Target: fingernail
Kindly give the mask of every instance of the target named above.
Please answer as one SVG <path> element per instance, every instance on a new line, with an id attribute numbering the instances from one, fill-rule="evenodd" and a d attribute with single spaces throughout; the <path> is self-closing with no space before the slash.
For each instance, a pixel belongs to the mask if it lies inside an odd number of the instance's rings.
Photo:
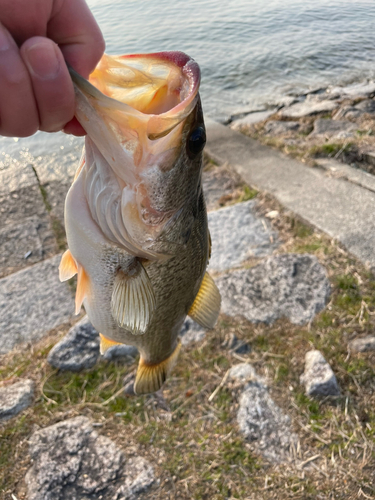
<path id="1" fill-rule="evenodd" d="M 30 72 L 38 77 L 46 80 L 55 78 L 60 70 L 60 62 L 58 57 L 57 48 L 54 44 L 46 40 L 44 41 L 36 42 L 35 44 L 28 47 L 26 51 L 26 61 Z"/>

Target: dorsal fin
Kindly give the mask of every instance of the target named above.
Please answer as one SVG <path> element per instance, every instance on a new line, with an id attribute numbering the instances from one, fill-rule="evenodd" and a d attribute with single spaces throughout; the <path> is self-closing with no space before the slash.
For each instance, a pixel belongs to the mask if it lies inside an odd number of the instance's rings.
<path id="1" fill-rule="evenodd" d="M 207 328 L 212 329 L 214 326 L 220 313 L 221 299 L 220 293 L 212 277 L 206 272 L 204 276 L 198 293 L 188 313 L 189 316 L 200 325 Z"/>
<path id="2" fill-rule="evenodd" d="M 59 278 L 61 282 L 68 280 L 74 276 L 77 272 L 77 265 L 69 249 L 67 250 L 66 250 L 62 256 L 61 261 L 59 267 Z"/>
<path id="3" fill-rule="evenodd" d="M 137 395 L 151 393 L 158 391 L 160 389 L 176 363 L 181 347 L 181 343 L 179 342 L 173 352 L 168 358 L 157 364 L 147 364 L 142 357 L 140 359 L 134 385 L 134 391 Z"/>

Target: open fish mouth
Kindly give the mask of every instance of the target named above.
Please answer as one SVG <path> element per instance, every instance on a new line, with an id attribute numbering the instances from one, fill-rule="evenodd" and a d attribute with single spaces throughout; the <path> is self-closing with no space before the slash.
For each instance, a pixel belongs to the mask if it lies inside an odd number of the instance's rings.
<path id="1" fill-rule="evenodd" d="M 88 81 L 70 69 L 77 97 L 76 116 L 88 135 L 86 139 L 86 164 L 89 169 L 86 194 L 92 215 L 108 238 L 124 247 L 128 251 L 155 260 L 163 255 L 151 249 L 167 224 L 177 212 L 183 210 L 183 201 L 179 201 L 176 206 L 158 203 L 164 197 L 155 195 L 159 185 L 163 191 L 165 178 L 184 154 L 187 133 L 185 125 L 196 108 L 199 101 L 200 70 L 196 62 L 183 52 L 159 52 L 161 53 L 117 56 L 104 55 Z"/>

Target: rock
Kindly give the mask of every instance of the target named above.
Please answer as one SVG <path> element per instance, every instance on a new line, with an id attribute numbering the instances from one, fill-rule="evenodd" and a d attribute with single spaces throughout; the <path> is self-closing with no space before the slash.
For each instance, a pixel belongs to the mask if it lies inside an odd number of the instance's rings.
<path id="1" fill-rule="evenodd" d="M 252 380 L 259 380 L 255 370 L 251 364 L 247 363 L 240 363 L 233 366 L 230 370 L 228 375 L 229 379 L 231 379 L 239 382 L 244 383 L 248 382 Z"/>
<path id="2" fill-rule="evenodd" d="M 358 103 L 354 106 L 355 108 L 356 109 L 369 114 L 374 114 L 375 112 L 375 101 L 372 99 L 366 99 Z"/>
<path id="3" fill-rule="evenodd" d="M 307 395 L 312 396 L 338 396 L 340 393 L 336 378 L 330 366 L 319 350 L 311 350 L 306 353 L 305 358 L 305 369 L 304 373 L 301 377 L 301 381 L 305 386 Z"/>
<path id="4" fill-rule="evenodd" d="M 363 115 L 365 113 L 364 112 L 357 108 L 352 106 L 342 106 L 333 117 L 334 120 L 340 120 L 344 118 L 349 119 L 356 119 Z"/>
<path id="5" fill-rule="evenodd" d="M 351 342 L 350 343 L 350 349 L 355 352 L 362 352 L 375 351 L 375 336 L 366 336 L 366 337 L 355 339 Z"/>
<path id="6" fill-rule="evenodd" d="M 266 123 L 264 130 L 266 134 L 277 135 L 281 135 L 286 134 L 291 131 L 298 131 L 300 127 L 299 122 L 293 121 L 283 121 L 271 120 Z"/>
<path id="7" fill-rule="evenodd" d="M 342 96 L 348 96 L 353 98 L 360 97 L 369 97 L 375 93 L 375 82 L 372 81 L 368 82 L 363 82 L 358 84 L 354 84 L 346 87 L 331 87 L 328 91 L 332 94 L 336 94 Z"/>
<path id="8" fill-rule="evenodd" d="M 63 227 L 65 226 L 64 216 L 65 200 L 68 191 L 72 183 L 72 179 L 68 178 L 67 182 L 53 181 L 43 185 L 43 187 L 47 196 L 48 202 L 51 208 L 50 214 L 54 217 L 57 218 Z"/>
<path id="9" fill-rule="evenodd" d="M 248 440 L 254 444 L 255 449 L 271 462 L 275 463 L 286 462 L 290 460 L 290 447 L 297 444 L 298 438 L 292 431 L 290 420 L 275 403 L 270 396 L 265 386 L 260 381 L 253 381 L 248 384 L 239 401 L 239 409 L 237 415 L 237 419 L 240 430 Z"/>
<path id="10" fill-rule="evenodd" d="M 338 104 L 331 100 L 320 100 L 316 99 L 314 95 L 309 95 L 303 102 L 297 103 L 291 106 L 283 108 L 279 113 L 280 116 L 288 118 L 299 118 L 325 112 L 330 112 L 337 108 Z"/>
<path id="11" fill-rule="evenodd" d="M 230 127 L 234 130 L 239 130 L 240 128 L 249 126 L 264 121 L 272 115 L 277 112 L 277 109 L 273 109 L 269 110 L 250 113 L 242 118 L 235 120 L 230 123 Z"/>
<path id="12" fill-rule="evenodd" d="M 209 266 L 209 270 L 214 271 L 223 271 L 238 266 L 251 257 L 262 257 L 271 253 L 276 246 L 277 235 L 272 230 L 268 228 L 266 220 L 255 215 L 256 200 L 249 200 L 249 201 L 241 203 L 212 212 L 208 214 L 208 220 L 212 243 L 212 254 Z"/>
<path id="13" fill-rule="evenodd" d="M 61 258 L 61 254 L 49 259 L 0 280 L 0 328 L 2 339 L 0 346 L 0 355 L 8 352 L 18 343 L 38 340 L 49 331 L 70 319 L 74 313 L 74 301 L 68 284 L 59 282 L 58 268 Z"/>
<path id="14" fill-rule="evenodd" d="M 103 355 L 103 359 L 110 361 L 118 361 L 127 362 L 131 363 L 134 362 L 134 358 L 138 355 L 138 350 L 136 347 L 129 345 L 122 344 L 120 345 L 115 345 L 109 348 Z"/>
<path id="15" fill-rule="evenodd" d="M 238 354 L 247 354 L 251 349 L 249 345 L 244 341 L 239 340 L 234 333 L 231 333 L 228 338 L 226 338 L 222 344 L 222 347 L 227 349 Z"/>
<path id="16" fill-rule="evenodd" d="M 237 188 L 243 184 L 240 177 L 235 173 L 223 167 L 212 166 L 212 168 L 203 171 L 202 180 L 203 191 L 205 196 L 206 206 L 208 211 L 216 209 L 220 207 L 220 199 L 235 192 Z"/>
<path id="17" fill-rule="evenodd" d="M 309 137 L 322 136 L 329 138 L 344 138 L 349 136 L 344 134 L 350 133 L 350 136 L 354 135 L 353 133 L 358 129 L 357 125 L 350 122 L 343 121 L 330 119 L 317 119 L 314 123 L 314 128 Z"/>
<path id="18" fill-rule="evenodd" d="M 191 343 L 194 343 L 202 341 L 206 334 L 206 329 L 194 322 L 191 318 L 187 317 L 185 320 L 180 332 L 181 342 L 183 345 L 187 345 Z"/>
<path id="19" fill-rule="evenodd" d="M 138 456 L 126 458 L 123 452 L 107 437 L 98 435 L 88 418 L 79 416 L 56 424 L 33 433 L 29 441 L 30 453 L 33 463 L 25 478 L 28 490 L 27 500 L 93 500 L 136 499 L 140 493 L 148 489 L 155 480 L 153 468 L 148 461 Z"/>
<path id="20" fill-rule="evenodd" d="M 34 381 L 27 379 L 23 379 L 11 385 L 5 385 L 0 388 L 0 420 L 7 420 L 17 415 L 22 411 L 31 405 L 34 394 Z"/>
<path id="21" fill-rule="evenodd" d="M 242 316 L 253 322 L 259 322 L 272 323 L 281 317 L 287 317 L 293 324 L 304 324 L 310 321 L 325 307 L 330 295 L 330 285 L 325 270 L 314 256 L 306 254 L 284 254 L 270 257 L 250 269 L 234 271 L 215 280 L 222 295 L 222 304 L 221 311 L 230 316 Z"/>
<path id="22" fill-rule="evenodd" d="M 49 364 L 58 369 L 74 371 L 75 372 L 93 367 L 96 363 L 100 353 L 99 348 L 100 341 L 98 333 L 90 322 L 87 316 L 86 316 L 70 329 L 67 335 L 52 348 L 48 355 L 47 360 Z"/>

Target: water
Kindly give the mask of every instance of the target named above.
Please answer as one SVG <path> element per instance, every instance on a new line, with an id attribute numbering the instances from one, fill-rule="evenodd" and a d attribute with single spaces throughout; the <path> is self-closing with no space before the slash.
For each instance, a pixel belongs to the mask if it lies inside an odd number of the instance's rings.
<path id="1" fill-rule="evenodd" d="M 216 0 L 160 0 L 153 2 L 145 0 L 87 0 L 106 38 L 108 53 L 114 54 L 171 50 L 183 50 L 197 60 L 202 70 L 201 96 L 205 113 L 219 120 L 244 107 L 259 108 L 289 93 L 300 93 L 312 88 L 351 83 L 375 77 L 375 2 L 371 0 L 315 0 L 311 3 L 304 0 L 270 0 L 263 2 L 256 0 L 228 0 L 224 3 Z M 0 137 L 0 170 L 16 162 L 35 161 L 49 169 L 64 168 L 64 153 L 70 152 L 69 160 L 79 156 L 81 140 L 68 138 L 60 134 L 38 133 L 34 138 L 15 140 Z"/>

